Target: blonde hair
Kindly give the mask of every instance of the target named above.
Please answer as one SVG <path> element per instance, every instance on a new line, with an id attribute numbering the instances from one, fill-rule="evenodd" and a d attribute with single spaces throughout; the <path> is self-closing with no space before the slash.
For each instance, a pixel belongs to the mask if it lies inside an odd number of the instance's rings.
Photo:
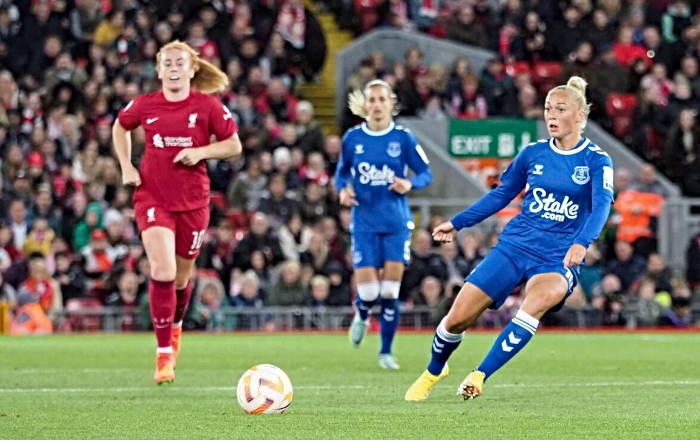
<path id="1" fill-rule="evenodd" d="M 161 48 L 156 56 L 157 68 L 160 68 L 160 63 L 164 52 L 171 49 L 175 49 L 180 50 L 189 54 L 191 59 L 192 67 L 195 71 L 195 75 L 191 80 L 191 87 L 204 93 L 212 94 L 223 91 L 229 86 L 229 80 L 226 74 L 213 64 L 201 58 L 196 50 L 187 44 L 178 40 L 174 40 Z"/>
<path id="2" fill-rule="evenodd" d="M 375 79 L 366 84 L 363 90 L 353 90 L 348 96 L 348 106 L 352 113 L 364 119 L 367 119 L 369 115 L 366 108 L 366 98 L 371 88 L 376 87 L 383 87 L 388 91 L 389 95 L 393 102 L 392 110 L 391 112 L 392 116 L 396 116 L 399 112 L 399 108 L 397 104 L 397 96 L 393 91 L 390 85 L 386 81 Z"/>
<path id="3" fill-rule="evenodd" d="M 554 88 L 549 92 L 550 94 L 554 91 L 558 91 L 559 90 L 568 92 L 573 97 L 574 97 L 580 109 L 584 111 L 585 115 L 580 128 L 581 134 L 584 131 L 590 111 L 591 104 L 586 101 L 586 89 L 588 84 L 586 80 L 577 76 L 571 76 L 565 85 L 561 85 Z"/>

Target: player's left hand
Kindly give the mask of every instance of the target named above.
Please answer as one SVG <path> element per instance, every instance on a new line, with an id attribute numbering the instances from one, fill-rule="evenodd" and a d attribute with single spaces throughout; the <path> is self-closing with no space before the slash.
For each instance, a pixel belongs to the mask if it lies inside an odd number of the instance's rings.
<path id="1" fill-rule="evenodd" d="M 388 188 L 388 189 L 396 192 L 401 195 L 405 194 L 411 190 L 412 184 L 410 180 L 408 179 L 398 177 L 394 177 L 394 181 Z"/>
<path id="2" fill-rule="evenodd" d="M 180 151 L 176 156 L 173 161 L 175 163 L 181 162 L 184 165 L 191 166 L 195 165 L 204 159 L 202 156 L 199 148 L 187 148 Z"/>
<path id="3" fill-rule="evenodd" d="M 575 244 L 570 247 L 563 261 L 565 267 L 573 267 L 577 266 L 581 264 L 585 256 L 586 252 L 586 248 L 579 244 Z"/>

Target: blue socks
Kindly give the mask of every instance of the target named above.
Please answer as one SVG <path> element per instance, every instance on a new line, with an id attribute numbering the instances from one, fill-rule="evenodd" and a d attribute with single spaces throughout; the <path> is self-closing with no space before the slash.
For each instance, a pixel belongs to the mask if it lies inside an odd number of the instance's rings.
<path id="1" fill-rule="evenodd" d="M 380 326 L 381 346 L 380 355 L 387 354 L 391 354 L 392 345 L 399 323 L 399 299 L 389 299 L 383 298 L 381 301 Z"/>
<path id="2" fill-rule="evenodd" d="M 456 334 L 447 332 L 445 325 L 445 318 L 443 318 L 437 329 L 433 339 L 431 352 L 432 354 L 431 360 L 427 369 L 430 373 L 436 376 L 441 373 L 450 356 L 459 345 L 463 339 L 464 333 Z"/>
<path id="3" fill-rule="evenodd" d="M 519 310 L 514 318 L 504 329 L 500 334 L 489 352 L 477 369 L 485 374 L 487 379 L 495 372 L 514 357 L 530 340 L 535 333 L 540 321 L 523 311 Z"/>

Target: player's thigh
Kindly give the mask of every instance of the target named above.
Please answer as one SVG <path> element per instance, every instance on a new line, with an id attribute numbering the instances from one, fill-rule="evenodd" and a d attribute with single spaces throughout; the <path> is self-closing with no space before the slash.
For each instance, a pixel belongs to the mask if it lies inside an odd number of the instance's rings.
<path id="1" fill-rule="evenodd" d="M 176 213 L 175 246 L 175 252 L 177 256 L 184 259 L 195 260 L 200 253 L 206 234 L 210 218 L 210 212 L 208 206 L 194 210 Z"/>
<path id="2" fill-rule="evenodd" d="M 486 309 L 494 303 L 494 300 L 481 289 L 470 282 L 466 282 L 462 287 L 446 317 L 445 326 L 448 332 L 457 334 L 462 332 L 472 326 Z"/>
<path id="3" fill-rule="evenodd" d="M 172 213 L 157 206 L 137 204 L 135 208 L 135 216 L 137 224 L 151 270 L 151 278 L 156 280 L 167 281 L 174 279 L 176 270 L 175 255 L 175 219 Z"/>
<path id="4" fill-rule="evenodd" d="M 382 279 L 396 281 L 400 282 L 403 277 L 405 266 L 410 262 L 410 249 L 411 231 L 404 231 L 406 232 L 395 234 L 385 234 L 381 236 L 381 253 L 383 257 L 383 270 Z"/>
<path id="5" fill-rule="evenodd" d="M 380 235 L 371 233 L 352 233 L 351 242 L 353 265 L 355 272 L 362 269 L 373 269 L 376 273 L 382 266 L 382 259 L 380 246 L 381 242 Z"/>
<path id="6" fill-rule="evenodd" d="M 564 301 L 573 291 L 577 283 L 577 277 L 573 270 L 561 266 L 561 268 L 549 268 L 544 271 L 534 275 L 529 279 L 525 286 L 525 298 L 520 309 L 539 320 L 547 311 L 556 307 L 560 308 Z"/>

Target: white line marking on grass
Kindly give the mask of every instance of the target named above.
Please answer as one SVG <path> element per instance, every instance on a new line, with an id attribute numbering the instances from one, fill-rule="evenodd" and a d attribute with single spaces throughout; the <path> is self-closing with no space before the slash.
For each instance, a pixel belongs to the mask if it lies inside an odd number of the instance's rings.
<path id="1" fill-rule="evenodd" d="M 116 387 L 114 388 L 26 388 L 22 389 L 4 388 L 0 388 L 0 394 L 5 393 L 44 393 L 48 394 L 69 393 L 80 393 L 113 392 L 117 393 L 124 392 L 137 392 L 158 389 L 154 387 Z M 294 390 L 333 390 L 364 389 L 369 387 L 362 385 L 341 385 L 337 386 L 331 385 L 322 385 L 318 386 L 294 386 Z M 172 389 L 178 391 L 208 392 L 215 391 L 236 391 L 238 387 L 181 387 L 173 386 Z"/>
<path id="2" fill-rule="evenodd" d="M 549 388 L 606 387 L 615 386 L 619 387 L 634 386 L 700 386 L 700 381 L 694 380 L 680 380 L 676 381 L 621 381 L 578 383 L 515 383 L 493 384 L 493 388 Z M 99 393 L 112 392 L 116 393 L 148 391 L 158 389 L 154 387 L 117 387 L 113 388 L 17 388 L 0 388 L 0 394 L 8 394 L 12 393 L 21 394 L 43 393 L 47 394 L 74 393 Z M 328 390 L 365 390 L 373 387 L 361 385 L 325 385 L 311 386 L 295 386 L 294 389 L 315 391 Z M 227 391 L 235 391 L 237 387 L 181 387 L 173 386 L 173 391 L 198 392 Z"/>

